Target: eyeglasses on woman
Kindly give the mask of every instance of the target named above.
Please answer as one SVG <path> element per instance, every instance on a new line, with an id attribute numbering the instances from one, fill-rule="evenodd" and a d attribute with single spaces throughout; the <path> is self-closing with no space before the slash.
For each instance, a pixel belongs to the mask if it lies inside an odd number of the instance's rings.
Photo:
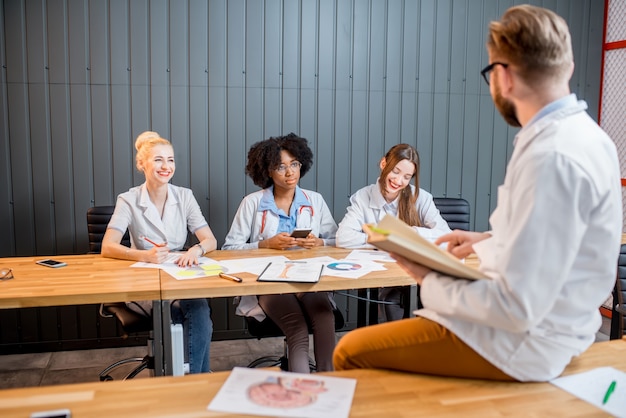
<path id="1" fill-rule="evenodd" d="M 287 169 L 291 169 L 292 172 L 299 171 L 302 165 L 301 163 L 297 161 L 293 161 L 288 165 L 282 164 L 275 169 L 276 172 L 282 175 L 286 173 Z"/>

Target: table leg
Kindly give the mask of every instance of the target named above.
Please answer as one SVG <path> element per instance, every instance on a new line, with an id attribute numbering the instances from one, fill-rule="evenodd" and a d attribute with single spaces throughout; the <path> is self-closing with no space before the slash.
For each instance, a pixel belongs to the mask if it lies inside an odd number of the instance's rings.
<path id="1" fill-rule="evenodd" d="M 378 288 L 372 288 L 368 290 L 368 297 L 371 301 L 368 308 L 368 325 L 374 325 L 379 323 L 379 303 L 376 302 L 379 301 L 379 293 Z"/>
<path id="2" fill-rule="evenodd" d="M 418 306 L 419 300 L 419 289 L 416 283 L 415 285 L 410 285 L 409 290 L 409 317 L 413 317 L 415 316 L 414 311 L 418 309 L 420 307 Z"/>
<path id="3" fill-rule="evenodd" d="M 163 346 L 163 351 L 164 355 L 163 362 L 164 375 L 169 376 L 173 375 L 173 354 L 172 339 L 171 326 L 172 322 L 171 315 L 171 301 L 167 300 L 161 301 L 162 311 Z"/>
<path id="4" fill-rule="evenodd" d="M 155 376 L 171 376 L 173 372 L 172 363 L 173 364 L 171 330 L 171 303 L 167 300 L 153 302 L 153 310 L 154 332 L 153 354 L 155 363 Z"/>
<path id="5" fill-rule="evenodd" d="M 378 323 L 378 303 L 374 302 L 374 300 L 378 300 L 378 290 L 376 287 L 371 289 L 360 289 L 356 292 L 360 298 L 357 303 L 357 327 L 361 327 Z M 405 306 L 406 311 L 408 311 L 408 317 L 413 317 L 415 316 L 413 312 L 421 307 L 419 300 L 419 288 L 416 284 L 408 286 L 405 290 L 408 295 L 408 306 Z"/>
<path id="6" fill-rule="evenodd" d="M 164 349 L 163 340 L 164 342 L 163 334 L 164 324 L 162 316 L 162 308 L 160 300 L 154 300 L 152 313 L 153 319 L 153 334 L 152 353 L 154 360 L 154 370 L 155 376 L 164 376 Z"/>
<path id="7" fill-rule="evenodd" d="M 357 296 L 363 299 L 357 299 L 357 328 L 367 326 L 367 316 L 368 302 L 364 299 L 367 299 L 368 293 L 368 289 L 357 289 Z"/>

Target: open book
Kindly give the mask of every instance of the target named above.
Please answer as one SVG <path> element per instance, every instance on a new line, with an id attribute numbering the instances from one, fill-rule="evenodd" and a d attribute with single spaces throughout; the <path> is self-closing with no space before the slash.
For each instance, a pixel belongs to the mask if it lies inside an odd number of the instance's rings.
<path id="1" fill-rule="evenodd" d="M 467 266 L 457 258 L 420 236 L 418 232 L 402 221 L 388 214 L 374 227 L 364 224 L 363 229 L 368 235 L 368 242 L 378 248 L 399 255 L 423 265 L 433 270 L 450 276 L 469 279 L 487 279 L 488 277 L 481 272 L 471 267 Z"/>

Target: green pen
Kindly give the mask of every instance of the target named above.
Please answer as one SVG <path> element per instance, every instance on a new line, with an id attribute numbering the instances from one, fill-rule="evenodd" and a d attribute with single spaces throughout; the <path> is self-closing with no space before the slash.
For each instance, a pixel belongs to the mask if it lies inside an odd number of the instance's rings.
<path id="1" fill-rule="evenodd" d="M 610 397 L 614 391 L 616 386 L 616 382 L 614 379 L 609 386 L 604 396 L 602 404 L 604 404 L 603 405 L 607 403 Z"/>

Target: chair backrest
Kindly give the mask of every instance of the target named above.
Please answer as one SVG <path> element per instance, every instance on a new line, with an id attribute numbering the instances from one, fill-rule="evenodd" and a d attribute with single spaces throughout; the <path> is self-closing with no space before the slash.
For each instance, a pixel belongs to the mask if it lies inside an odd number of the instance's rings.
<path id="1" fill-rule="evenodd" d="M 443 218 L 448 224 L 451 229 L 470 230 L 470 206 L 467 200 L 460 198 L 433 198 L 434 202 Z"/>
<path id="2" fill-rule="evenodd" d="M 107 228 L 107 226 L 114 211 L 115 206 L 96 206 L 94 207 L 90 207 L 87 211 L 87 224 L 89 239 L 89 253 L 100 253 L 102 240 Z M 130 247 L 130 238 L 127 230 L 122 239 L 121 244 Z"/>
<path id="3" fill-rule="evenodd" d="M 115 316 L 120 323 L 125 333 L 135 333 L 152 330 L 153 326 L 151 317 L 139 313 L 128 308 L 125 302 L 101 303 L 100 312 L 101 316 Z M 102 240 L 115 207 L 113 206 L 97 206 L 88 208 L 87 213 L 87 224 L 89 240 L 89 253 L 100 253 Z M 127 230 L 122 239 L 121 244 L 130 247 L 130 238 Z"/>
<path id="4" fill-rule="evenodd" d="M 620 254 L 618 259 L 617 274 L 616 282 L 613 291 L 613 297 L 611 323 L 610 339 L 619 339 L 626 334 L 626 245 L 621 245 Z"/>

